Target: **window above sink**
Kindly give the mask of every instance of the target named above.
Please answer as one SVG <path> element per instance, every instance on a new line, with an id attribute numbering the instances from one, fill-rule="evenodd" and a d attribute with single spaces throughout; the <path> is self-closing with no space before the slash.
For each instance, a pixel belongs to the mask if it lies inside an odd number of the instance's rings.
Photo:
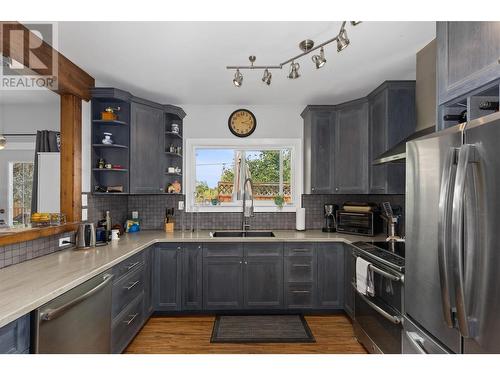
<path id="1" fill-rule="evenodd" d="M 195 211 L 204 212 L 241 212 L 243 201 L 237 191 L 241 191 L 245 178 L 249 176 L 252 180 L 252 193 L 254 200 L 255 212 L 294 212 L 301 202 L 302 186 L 301 139 L 259 139 L 186 139 L 186 211 L 191 212 Z M 283 195 L 285 203 L 282 209 L 278 208 L 274 202 L 275 195 Z"/>

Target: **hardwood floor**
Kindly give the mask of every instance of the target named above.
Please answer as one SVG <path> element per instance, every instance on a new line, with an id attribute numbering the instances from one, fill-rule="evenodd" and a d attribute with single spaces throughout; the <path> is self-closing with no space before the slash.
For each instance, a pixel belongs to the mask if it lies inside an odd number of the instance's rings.
<path id="1" fill-rule="evenodd" d="M 152 317 L 126 349 L 125 353 L 144 354 L 274 354 L 363 354 L 367 353 L 354 337 L 352 324 L 345 315 L 327 315 L 322 316 L 306 316 L 307 321 L 316 339 L 316 343 L 277 343 L 243 344 L 210 343 L 210 339 L 215 316 L 189 316 L 167 317 Z"/>

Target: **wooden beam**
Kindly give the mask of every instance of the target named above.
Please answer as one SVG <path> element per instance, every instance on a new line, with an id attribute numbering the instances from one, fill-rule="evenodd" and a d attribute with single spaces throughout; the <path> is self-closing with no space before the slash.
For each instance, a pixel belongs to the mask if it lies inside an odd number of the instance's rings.
<path id="1" fill-rule="evenodd" d="M 65 214 L 68 222 L 77 222 L 81 220 L 81 132 L 81 126 L 82 110 L 81 99 L 74 95 L 64 93 L 61 97 L 61 104 L 60 108 L 61 112 L 61 200 L 61 212 Z"/>
<path id="2" fill-rule="evenodd" d="M 22 24 L 17 22 L 0 21 L 0 53 L 17 61 L 23 63 L 26 61 L 29 52 L 28 46 L 41 46 L 36 49 L 36 57 L 46 66 L 50 66 L 52 61 L 57 61 L 57 71 L 53 72 L 48 72 L 46 68 L 27 67 L 33 72 L 40 75 L 45 75 L 54 73 L 57 78 L 57 89 L 52 90 L 60 94 L 72 94 L 86 101 L 90 100 L 91 96 L 90 90 L 95 86 L 95 81 L 93 77 L 88 74 L 47 43 L 41 39 Z"/>

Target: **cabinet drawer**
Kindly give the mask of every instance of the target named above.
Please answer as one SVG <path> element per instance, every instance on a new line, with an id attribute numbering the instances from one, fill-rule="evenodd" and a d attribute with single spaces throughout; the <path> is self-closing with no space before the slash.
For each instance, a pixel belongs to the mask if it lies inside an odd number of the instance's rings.
<path id="1" fill-rule="evenodd" d="M 314 254 L 314 244 L 312 243 L 286 243 L 285 246 L 285 256 L 313 256 Z"/>
<path id="2" fill-rule="evenodd" d="M 315 275 L 314 258 L 309 256 L 293 256 L 285 259 L 285 280 L 288 282 L 313 282 L 315 279 Z"/>
<path id="3" fill-rule="evenodd" d="M 283 243 L 251 243 L 253 244 L 245 243 L 244 246 L 244 250 L 245 256 L 250 257 L 255 257 L 276 256 L 282 256 L 283 252 Z"/>
<path id="4" fill-rule="evenodd" d="M 114 276 L 114 280 L 113 281 L 115 284 L 119 282 L 122 277 L 129 272 L 131 272 L 138 268 L 144 264 L 144 250 L 138 253 L 123 261 L 117 265 L 113 267 L 112 271 Z"/>
<path id="5" fill-rule="evenodd" d="M 143 315 L 144 308 L 143 306 L 144 294 L 142 293 L 131 302 L 113 321 L 111 345 L 112 349 L 112 353 L 121 353 L 131 341 L 140 328 L 142 324 L 144 316 Z"/>
<path id="6" fill-rule="evenodd" d="M 211 243 L 209 244 L 204 244 L 203 253 L 203 257 L 221 257 L 226 256 L 243 257 L 243 243 Z"/>
<path id="7" fill-rule="evenodd" d="M 28 314 L 0 328 L 0 354 L 22 354 L 27 351 L 29 354 L 30 332 L 30 315 Z"/>
<path id="8" fill-rule="evenodd" d="M 112 298 L 112 318 L 116 317 L 122 310 L 126 306 L 144 290 L 145 284 L 145 277 L 144 266 L 141 265 L 140 267 L 122 277 L 113 287 Z"/>
<path id="9" fill-rule="evenodd" d="M 312 284 L 308 283 L 304 284 L 289 284 L 288 286 L 286 298 L 286 304 L 288 308 L 310 308 L 314 307 L 314 288 Z"/>

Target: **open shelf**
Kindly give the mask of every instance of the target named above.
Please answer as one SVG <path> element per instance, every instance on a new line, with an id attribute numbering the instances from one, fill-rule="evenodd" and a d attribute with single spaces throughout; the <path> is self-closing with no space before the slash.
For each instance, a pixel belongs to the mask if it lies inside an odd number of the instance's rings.
<path id="1" fill-rule="evenodd" d="M 169 131 L 167 131 L 166 130 L 165 135 L 175 137 L 181 139 L 182 139 L 182 136 L 178 133 L 173 132 Z"/>
<path id="2" fill-rule="evenodd" d="M 96 195 L 130 195 L 129 193 L 123 192 L 94 192 L 91 194 Z"/>
<path id="3" fill-rule="evenodd" d="M 122 126 L 127 125 L 127 123 L 123 121 L 115 120 L 93 120 L 93 123 L 101 125 L 109 125 Z"/>
<path id="4" fill-rule="evenodd" d="M 110 168 L 93 168 L 93 171 L 96 172 L 128 172 L 128 169 L 124 169 Z"/>
<path id="5" fill-rule="evenodd" d="M 165 152 L 166 155 L 174 156 L 182 158 L 182 154 L 175 153 L 171 152 Z"/>
<path id="6" fill-rule="evenodd" d="M 165 175 L 173 176 L 177 176 L 182 177 L 182 173 L 175 173 L 165 172 Z"/>
<path id="7" fill-rule="evenodd" d="M 128 149 L 128 146 L 124 145 L 114 144 L 92 144 L 93 147 L 100 148 L 111 148 L 124 149 Z"/>

